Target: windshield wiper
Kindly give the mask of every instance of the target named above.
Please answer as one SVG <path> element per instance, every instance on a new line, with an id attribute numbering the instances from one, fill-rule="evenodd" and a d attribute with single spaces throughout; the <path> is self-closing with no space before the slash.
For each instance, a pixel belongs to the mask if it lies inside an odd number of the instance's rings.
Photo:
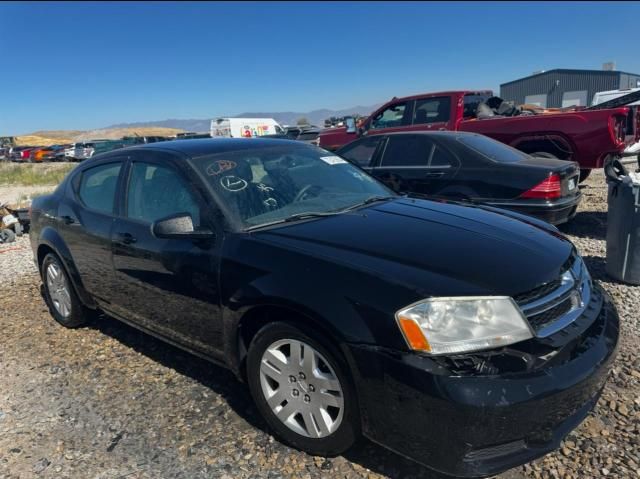
<path id="1" fill-rule="evenodd" d="M 359 203 L 357 203 L 341 211 L 347 211 L 363 206 L 371 204 L 377 202 L 385 201 L 401 197 L 407 195 L 399 195 L 395 196 L 374 196 L 367 199 Z"/>
<path id="2" fill-rule="evenodd" d="M 307 212 L 295 214 L 289 216 L 283 219 L 284 222 L 291 222 L 309 218 L 317 217 L 332 216 L 339 214 L 342 211 L 331 211 L 327 212 Z"/>
<path id="3" fill-rule="evenodd" d="M 397 195 L 395 196 L 374 196 L 343 209 L 324 212 L 305 212 L 293 214 L 287 217 L 258 225 L 250 226 L 244 229 L 244 231 L 250 231 L 274 225 L 285 223 L 298 221 L 310 218 L 333 216 L 341 214 L 352 210 L 356 208 L 376 202 L 385 201 L 401 197 L 406 197 L 406 195 Z"/>
<path id="4" fill-rule="evenodd" d="M 245 228 L 245 231 L 249 231 L 282 223 L 293 222 L 310 218 L 319 217 L 333 216 L 342 213 L 343 209 L 339 211 L 327 212 L 306 212 L 294 214 L 284 218 L 261 224 L 252 226 Z"/>

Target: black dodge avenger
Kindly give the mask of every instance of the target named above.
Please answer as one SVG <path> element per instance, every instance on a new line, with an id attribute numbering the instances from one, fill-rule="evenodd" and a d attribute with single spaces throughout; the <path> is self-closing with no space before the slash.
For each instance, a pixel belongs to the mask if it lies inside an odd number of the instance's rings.
<path id="1" fill-rule="evenodd" d="M 282 441 L 315 455 L 336 455 L 348 449 L 361 434 L 404 456 L 451 475 L 477 477 L 497 473 L 550 452 L 590 411 L 603 388 L 618 342 L 618 316 L 606 294 L 592 280 L 575 247 L 552 226 L 532 218 L 486 206 L 467 206 L 397 195 L 353 165 L 315 146 L 282 140 L 215 139 L 165 142 L 113 151 L 86 161 L 73 170 L 53 193 L 33 201 L 31 241 L 51 315 L 65 327 L 78 327 L 98 310 L 232 370 L 247 386 L 266 422 Z"/>

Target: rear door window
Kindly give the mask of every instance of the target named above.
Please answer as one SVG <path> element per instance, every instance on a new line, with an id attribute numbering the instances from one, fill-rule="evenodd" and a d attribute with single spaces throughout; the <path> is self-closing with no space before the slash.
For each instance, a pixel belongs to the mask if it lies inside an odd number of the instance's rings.
<path id="1" fill-rule="evenodd" d="M 426 135 L 411 135 L 401 134 L 389 136 L 388 142 L 385 149 L 381 164 L 382 167 L 428 167 L 434 144 Z"/>
<path id="2" fill-rule="evenodd" d="M 478 107 L 480 103 L 487 101 L 490 96 L 491 95 L 479 93 L 469 93 L 464 95 L 463 106 L 463 116 L 465 119 L 472 118 L 476 117 Z"/>
<path id="3" fill-rule="evenodd" d="M 342 156 L 358 166 L 365 167 L 371 166 L 372 160 L 377 148 L 384 136 L 380 135 L 373 135 L 375 136 L 370 136 L 346 146 L 338 152 Z"/>
<path id="4" fill-rule="evenodd" d="M 453 156 L 447 151 L 439 145 L 436 145 L 433 150 L 430 161 L 429 166 L 433 168 L 447 168 L 455 166 L 457 162 Z"/>
<path id="5" fill-rule="evenodd" d="M 88 208 L 109 214 L 113 214 L 115 195 L 119 176 L 122 164 L 120 162 L 101 165 L 85 170 L 81 174 L 78 190 L 78 195 L 82 203 Z"/>
<path id="6" fill-rule="evenodd" d="M 449 121 L 451 108 L 451 104 L 450 97 L 437 97 L 419 100 L 416 100 L 413 120 L 413 124 L 424 124 L 444 122 Z"/>

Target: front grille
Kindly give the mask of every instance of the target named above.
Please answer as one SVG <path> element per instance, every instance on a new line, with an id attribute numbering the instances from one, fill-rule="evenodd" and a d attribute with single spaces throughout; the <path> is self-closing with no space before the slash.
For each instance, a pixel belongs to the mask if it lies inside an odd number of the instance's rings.
<path id="1" fill-rule="evenodd" d="M 557 305 L 540 313 L 528 317 L 529 322 L 534 330 L 538 331 L 552 323 L 557 319 L 571 310 L 573 306 L 571 297 Z"/>
<path id="2" fill-rule="evenodd" d="M 546 337 L 558 331 L 577 319 L 584 309 L 584 304 L 588 303 L 591 291 L 588 273 L 581 258 L 573 253 L 563 267 L 560 277 L 523 294 L 513 297 L 527 318 L 531 327 L 538 337 Z"/>
<path id="3" fill-rule="evenodd" d="M 547 295 L 558 288 L 561 283 L 561 279 L 559 278 L 555 280 L 542 285 L 534 289 L 524 293 L 514 296 L 513 299 L 519 304 L 526 304 L 533 301 L 537 300 Z"/>
<path id="4" fill-rule="evenodd" d="M 518 305 L 525 305 L 527 304 L 545 297 L 560 287 L 563 274 L 574 266 L 577 258 L 575 251 L 574 251 L 560 269 L 560 276 L 554 280 L 546 283 L 526 292 L 515 295 L 513 298 Z"/>

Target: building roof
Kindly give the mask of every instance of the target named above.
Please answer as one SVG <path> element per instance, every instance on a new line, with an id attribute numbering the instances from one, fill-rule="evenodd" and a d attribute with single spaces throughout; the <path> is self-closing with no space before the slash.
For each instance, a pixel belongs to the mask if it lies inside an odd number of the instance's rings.
<path id="1" fill-rule="evenodd" d="M 500 87 L 507 85 L 527 79 L 533 78 L 553 73 L 585 74 L 604 74 L 611 75 L 613 74 L 618 75 L 623 74 L 636 76 L 640 76 L 640 74 L 627 72 L 616 70 L 598 70 L 576 69 L 551 69 L 553 70 L 548 70 L 507 82 L 501 84 Z"/>

